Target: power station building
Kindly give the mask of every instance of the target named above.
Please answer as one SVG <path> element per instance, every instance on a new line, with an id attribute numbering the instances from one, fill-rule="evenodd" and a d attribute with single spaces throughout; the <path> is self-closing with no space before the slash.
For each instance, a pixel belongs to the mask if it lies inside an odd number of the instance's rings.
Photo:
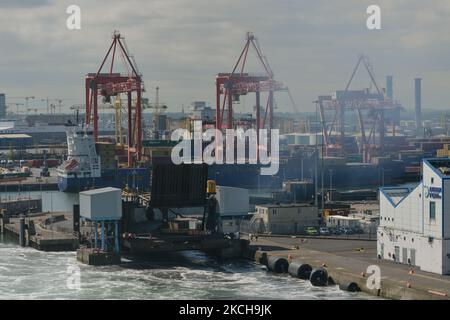
<path id="1" fill-rule="evenodd" d="M 450 159 L 424 159 L 422 168 L 423 174 L 423 180 L 415 188 L 399 187 L 386 187 L 380 189 L 380 224 L 378 231 L 377 251 L 379 258 L 419 267 L 421 270 L 439 274 L 450 274 Z"/>

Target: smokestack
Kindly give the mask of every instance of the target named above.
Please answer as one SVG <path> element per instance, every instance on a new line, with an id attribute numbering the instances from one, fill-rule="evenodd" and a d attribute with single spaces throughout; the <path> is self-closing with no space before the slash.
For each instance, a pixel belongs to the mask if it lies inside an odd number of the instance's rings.
<path id="1" fill-rule="evenodd" d="M 421 88 L 421 78 L 416 78 L 415 81 L 415 115 L 416 125 L 417 135 L 421 136 L 423 135 L 422 120 L 421 103 L 422 105 Z"/>
<path id="2" fill-rule="evenodd" d="M 393 100 L 393 76 L 387 76 L 386 79 L 386 91 L 387 97 L 391 100 Z"/>

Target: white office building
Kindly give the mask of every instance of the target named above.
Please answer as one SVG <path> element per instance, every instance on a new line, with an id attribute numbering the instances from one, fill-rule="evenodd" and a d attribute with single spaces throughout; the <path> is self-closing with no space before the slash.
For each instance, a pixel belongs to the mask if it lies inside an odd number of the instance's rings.
<path id="1" fill-rule="evenodd" d="M 380 189 L 380 224 L 378 231 L 377 251 L 379 258 L 416 266 L 425 271 L 440 274 L 450 274 L 450 159 L 429 159 L 423 161 L 423 180 L 415 187 L 410 188 L 404 187 L 388 187 Z"/>

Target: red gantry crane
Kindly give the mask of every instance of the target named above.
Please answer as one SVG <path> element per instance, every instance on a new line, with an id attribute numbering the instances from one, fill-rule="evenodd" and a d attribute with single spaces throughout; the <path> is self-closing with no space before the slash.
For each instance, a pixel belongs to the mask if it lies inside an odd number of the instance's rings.
<path id="1" fill-rule="evenodd" d="M 274 91 L 287 91 L 289 94 L 288 88 L 280 82 L 274 80 L 274 74 L 261 50 L 257 39 L 252 33 L 248 32 L 246 38 L 246 42 L 242 51 L 231 73 L 219 73 L 216 78 L 216 129 L 232 129 L 235 124 L 233 116 L 233 102 L 239 101 L 239 96 L 254 92 L 256 96 L 256 130 L 266 127 L 267 117 L 269 130 L 273 128 Z M 254 49 L 260 63 L 264 70 L 264 74 L 260 75 L 255 75 L 244 72 L 250 47 Z M 268 94 L 264 117 L 262 119 L 260 109 L 261 92 L 267 92 Z"/>
<path id="2" fill-rule="evenodd" d="M 142 92 L 145 91 L 142 77 L 137 68 L 135 61 L 129 53 L 124 39 L 117 30 L 113 35 L 113 40 L 97 72 L 88 74 L 85 79 L 86 99 L 86 124 L 89 125 L 92 121 L 94 135 L 96 142 L 98 139 L 98 95 L 102 96 L 105 102 L 111 102 L 111 97 L 123 94 L 127 95 L 128 134 L 127 138 L 128 152 L 128 166 L 132 167 L 134 163 L 140 159 L 142 146 L 142 113 L 141 102 Z M 127 70 L 129 74 L 114 73 L 113 71 L 117 52 L 120 54 Z M 109 56 L 111 56 L 109 68 L 109 72 L 102 74 L 102 70 Z M 132 106 L 133 92 L 137 93 L 135 107 Z"/>
<path id="3" fill-rule="evenodd" d="M 384 152 L 383 150 L 385 133 L 385 118 L 384 114 L 385 110 L 390 110 L 399 106 L 388 98 L 376 82 L 374 74 L 370 66 L 368 58 L 364 55 L 360 55 L 358 61 L 346 86 L 343 91 L 338 91 L 332 96 L 319 96 L 316 102 L 318 104 L 323 135 L 323 142 L 325 149 L 325 155 L 345 155 L 347 152 L 345 144 L 345 117 L 346 111 L 351 111 L 355 110 L 357 112 L 361 133 L 360 153 L 363 157 L 363 162 L 368 162 L 376 149 L 378 149 L 378 155 L 382 156 Z M 357 71 L 361 64 L 365 67 L 371 82 L 375 88 L 375 92 L 371 93 L 368 89 L 364 90 L 349 90 L 351 84 Z M 363 110 L 367 111 L 371 121 L 371 129 L 368 137 L 366 134 L 362 112 Z M 325 113 L 326 109 L 335 111 L 332 122 L 329 126 L 326 120 Z M 337 125 L 339 133 L 337 138 L 332 138 L 333 128 Z M 375 139 L 377 130 L 379 135 L 378 147 Z"/>

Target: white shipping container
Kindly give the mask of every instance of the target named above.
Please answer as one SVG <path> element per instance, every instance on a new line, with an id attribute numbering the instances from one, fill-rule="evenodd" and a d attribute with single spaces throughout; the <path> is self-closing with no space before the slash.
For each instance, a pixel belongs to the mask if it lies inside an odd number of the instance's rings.
<path id="1" fill-rule="evenodd" d="M 110 187 L 86 191 L 79 193 L 80 203 L 80 215 L 85 218 L 93 221 L 104 220 L 118 220 L 122 218 L 122 210 L 121 189 Z"/>
<path id="2" fill-rule="evenodd" d="M 249 189 L 221 186 L 217 186 L 216 191 L 217 192 L 216 196 L 219 206 L 218 210 L 221 216 L 228 215 L 227 216 L 248 214 L 250 209 L 249 200 Z"/>

